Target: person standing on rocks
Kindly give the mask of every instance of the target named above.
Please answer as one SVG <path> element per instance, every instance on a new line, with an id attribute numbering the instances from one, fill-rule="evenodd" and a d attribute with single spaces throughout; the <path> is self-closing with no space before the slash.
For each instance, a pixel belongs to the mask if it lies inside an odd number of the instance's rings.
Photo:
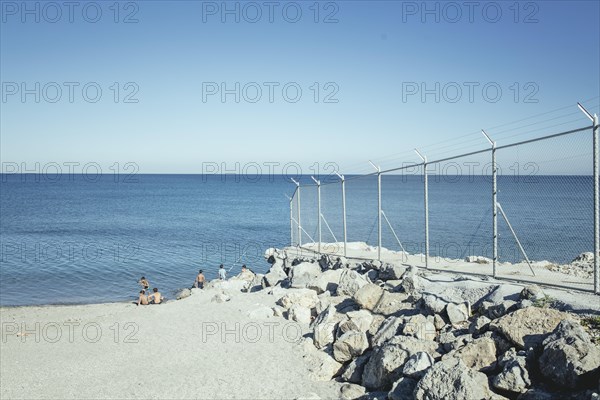
<path id="1" fill-rule="evenodd" d="M 205 277 L 203 273 L 203 270 L 199 270 L 199 272 L 196 278 L 194 283 L 194 287 L 197 288 L 203 289 L 205 280 Z"/>
<path id="2" fill-rule="evenodd" d="M 226 272 L 222 263 L 219 268 L 218 273 L 219 279 L 224 280 L 226 280 Z"/>

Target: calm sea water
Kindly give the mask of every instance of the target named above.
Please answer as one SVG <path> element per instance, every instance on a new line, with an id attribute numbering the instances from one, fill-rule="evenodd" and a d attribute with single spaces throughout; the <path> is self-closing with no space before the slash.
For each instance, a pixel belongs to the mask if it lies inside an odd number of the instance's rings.
<path id="1" fill-rule="evenodd" d="M 170 298 L 178 288 L 190 286 L 199 268 L 204 269 L 208 278 L 215 278 L 218 265 L 222 263 L 235 274 L 244 262 L 256 272 L 264 272 L 268 267 L 262 256 L 266 248 L 290 244 L 289 204 L 283 194 L 293 194 L 295 187 L 284 177 L 258 177 L 182 175 L 138 175 L 133 182 L 122 176 L 112 176 L 92 181 L 76 175 L 53 182 L 35 175 L 1 175 L 0 192 L 0 305 L 88 303 L 133 299 L 139 289 L 136 281 L 143 275 Z M 567 262 L 583 251 L 592 251 L 592 178 L 581 176 L 538 176 L 532 180 L 499 177 L 499 200 L 532 260 Z M 490 256 L 491 252 L 491 180 L 483 176 L 460 179 L 449 176 L 431 176 L 429 188 L 430 206 L 430 238 L 432 254 L 458 258 L 473 254 Z M 419 176 L 383 176 L 382 207 L 403 247 L 412 253 L 423 251 L 423 183 Z M 376 176 L 347 180 L 348 239 L 376 244 L 377 190 Z M 323 223 L 323 241 L 342 240 L 340 184 L 322 185 L 322 213 L 332 232 Z M 317 188 L 301 188 L 301 217 L 306 233 L 317 239 Z M 514 261 L 522 259 L 504 222 L 500 219 L 501 260 Z M 384 221 L 383 246 L 396 250 L 401 248 L 391 230 Z M 292 213 L 297 213 L 295 200 Z"/>

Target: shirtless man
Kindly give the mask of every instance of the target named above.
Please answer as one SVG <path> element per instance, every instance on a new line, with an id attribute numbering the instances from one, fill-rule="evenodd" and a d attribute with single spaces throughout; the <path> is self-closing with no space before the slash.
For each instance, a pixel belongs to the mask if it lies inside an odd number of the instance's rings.
<path id="1" fill-rule="evenodd" d="M 137 304 L 139 307 L 140 303 L 142 305 L 148 305 L 148 298 L 145 294 L 145 290 L 141 290 L 139 296 Z"/>
<path id="2" fill-rule="evenodd" d="M 153 288 L 153 293 L 148 296 L 148 302 L 151 304 L 160 304 L 164 299 L 161 295 L 157 288 Z"/>
<path id="3" fill-rule="evenodd" d="M 148 281 L 143 275 L 140 280 L 138 282 L 142 287 L 144 290 L 148 290 L 150 285 Z"/>
<path id="4" fill-rule="evenodd" d="M 194 287 L 197 288 L 203 288 L 205 280 L 205 277 L 203 273 L 203 270 L 199 270 L 199 272 L 194 283 Z"/>

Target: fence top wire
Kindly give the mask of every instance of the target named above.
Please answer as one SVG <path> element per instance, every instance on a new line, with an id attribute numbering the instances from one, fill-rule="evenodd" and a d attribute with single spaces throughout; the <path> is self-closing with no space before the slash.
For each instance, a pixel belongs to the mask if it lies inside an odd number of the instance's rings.
<path id="1" fill-rule="evenodd" d="M 480 154 L 493 151 L 492 147 L 487 148 L 470 152 L 426 162 L 414 163 L 400 167 L 393 168 L 380 171 L 374 171 L 373 173 L 353 175 L 343 180 L 347 181 L 362 178 L 379 174 L 383 174 L 415 167 L 439 163 L 473 155 Z M 540 137 L 517 142 L 495 147 L 495 150 L 499 150 L 526 144 L 550 139 L 580 132 L 592 129 L 593 130 L 596 126 L 590 125 L 584 127 L 561 132 Z M 322 183 L 321 186 L 339 183 L 342 180 Z M 298 187 L 309 187 L 317 186 L 316 184 L 302 184 Z"/>

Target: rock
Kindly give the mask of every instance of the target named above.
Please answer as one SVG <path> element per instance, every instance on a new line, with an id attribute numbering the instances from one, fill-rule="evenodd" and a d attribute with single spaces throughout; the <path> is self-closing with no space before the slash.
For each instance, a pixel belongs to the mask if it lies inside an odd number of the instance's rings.
<path id="1" fill-rule="evenodd" d="M 383 281 L 394 280 L 398 280 L 402 279 L 402 276 L 406 270 L 406 267 L 398 265 L 392 264 L 387 264 L 382 267 L 381 271 L 379 271 L 379 278 Z"/>
<path id="2" fill-rule="evenodd" d="M 275 316 L 273 308 L 266 306 L 261 306 L 259 307 L 254 309 L 247 312 L 247 316 L 252 319 L 265 319 Z"/>
<path id="3" fill-rule="evenodd" d="M 593 263 L 594 261 L 594 256 L 593 252 L 586 252 L 582 253 L 574 259 L 573 258 L 572 263 L 582 263 L 580 262 L 587 263 Z"/>
<path id="4" fill-rule="evenodd" d="M 439 355 L 436 350 L 438 346 L 435 342 L 431 341 L 419 340 L 415 338 L 404 336 L 396 336 L 384 344 L 380 347 L 376 348 L 365 366 L 363 374 L 363 385 L 370 390 L 389 390 L 391 386 L 400 376 L 402 372 L 402 368 L 410 356 L 420 351 L 426 352 L 434 358 Z"/>
<path id="5" fill-rule="evenodd" d="M 413 379 L 401 377 L 394 383 L 391 390 L 388 394 L 388 400 L 405 400 L 413 398 L 413 393 L 415 389 L 417 382 Z"/>
<path id="6" fill-rule="evenodd" d="M 303 356 L 308 367 L 310 379 L 311 378 L 318 381 L 330 381 L 335 376 L 336 376 L 342 367 L 342 364 L 338 363 L 335 359 L 325 352 L 316 350 L 313 347 L 313 351 L 309 351 Z"/>
<path id="7" fill-rule="evenodd" d="M 543 341 L 543 351 L 539 361 L 539 370 L 548 382 L 560 387 L 564 387 L 573 389 L 579 386 L 597 382 L 600 377 L 600 348 L 592 343 L 588 335 L 579 324 L 568 320 L 563 320 L 556 327 L 550 336 Z"/>
<path id="8" fill-rule="evenodd" d="M 490 324 L 490 329 L 499 332 L 513 343 L 520 349 L 539 346 L 545 337 L 545 334 L 554 330 L 561 320 L 566 319 L 571 319 L 569 314 L 549 308 L 528 307 L 530 308 L 520 309 L 493 321 Z"/>
<path id="9" fill-rule="evenodd" d="M 369 283 L 364 277 L 354 270 L 348 269 L 344 269 L 340 277 L 339 286 L 338 284 L 337 293 L 339 295 L 345 295 L 352 296 L 362 287 Z"/>
<path id="10" fill-rule="evenodd" d="M 491 305 L 484 307 L 484 309 L 489 318 L 496 319 L 516 310 L 519 308 L 519 303 L 512 300 L 505 300 L 500 303 Z"/>
<path id="11" fill-rule="evenodd" d="M 381 346 L 385 342 L 393 337 L 397 335 L 400 328 L 403 324 L 403 318 L 393 316 L 386 319 L 371 340 L 371 345 L 374 347 Z"/>
<path id="12" fill-rule="evenodd" d="M 414 398 L 417 400 L 453 400 L 476 399 L 488 399 L 493 396 L 488 384 L 487 376 L 481 372 L 477 372 L 467 367 L 461 360 L 455 358 L 451 358 L 439 362 L 429 369 L 423 378 L 418 382 L 414 392 Z"/>
<path id="13" fill-rule="evenodd" d="M 405 363 L 403 368 L 402 373 L 405 377 L 412 378 L 418 380 L 422 378 L 425 374 L 428 369 L 432 367 L 434 363 L 434 359 L 428 353 L 424 352 L 417 352 L 410 357 Z"/>
<path id="14" fill-rule="evenodd" d="M 291 282 L 291 286 L 294 288 L 304 288 L 308 286 L 310 282 L 314 281 L 318 277 L 321 275 L 321 270 L 320 266 L 316 263 L 307 262 L 303 262 L 292 267 L 290 274 Z"/>
<path id="15" fill-rule="evenodd" d="M 283 268 L 283 262 L 275 262 L 271 267 L 268 273 L 264 275 L 263 280 L 263 287 L 273 287 L 287 278 L 287 276 Z"/>
<path id="16" fill-rule="evenodd" d="M 192 293 L 191 289 L 185 288 L 183 289 L 182 289 L 176 293 L 176 299 L 179 300 L 189 297 L 193 294 Z"/>
<path id="17" fill-rule="evenodd" d="M 353 297 L 357 304 L 358 304 L 364 309 L 370 310 L 372 311 L 377 305 L 384 292 L 382 288 L 375 284 L 370 283 L 363 286 L 358 290 L 356 292 Z"/>
<path id="18" fill-rule="evenodd" d="M 469 334 L 459 334 L 464 331 L 457 330 L 452 332 L 444 332 L 438 336 L 438 341 L 446 352 L 450 352 L 458 349 L 473 341 L 475 339 Z"/>
<path id="19" fill-rule="evenodd" d="M 277 306 L 272 307 L 272 312 L 274 316 L 279 317 L 283 317 L 285 310 L 283 307 L 279 306 L 275 305 Z"/>
<path id="20" fill-rule="evenodd" d="M 446 307 L 446 312 L 448 316 L 450 323 L 455 327 L 457 327 L 466 322 L 467 322 L 470 316 L 470 307 L 468 303 L 463 303 L 459 304 L 449 303 Z"/>
<path id="21" fill-rule="evenodd" d="M 343 363 L 351 360 L 363 354 L 365 350 L 369 347 L 367 336 L 364 332 L 352 331 L 348 331 L 339 337 L 335 342 L 333 346 L 333 354 L 336 361 Z"/>
<path id="22" fill-rule="evenodd" d="M 356 384 L 346 383 L 340 386 L 340 400 L 352 400 L 357 399 L 363 396 L 366 392 L 366 388 Z"/>
<path id="23" fill-rule="evenodd" d="M 431 317 L 428 318 L 421 314 L 419 314 L 406 318 L 402 331 L 403 334 L 407 336 L 412 336 L 421 339 L 434 340 L 436 336 L 436 331 L 435 327 L 433 323 L 433 318 Z"/>
<path id="24" fill-rule="evenodd" d="M 336 270 L 327 270 L 315 278 L 311 280 L 307 283 L 307 287 L 313 290 L 317 291 L 318 295 L 327 292 L 331 294 L 336 293 L 343 270 L 338 269 Z"/>
<path id="25" fill-rule="evenodd" d="M 442 313 L 445 309 L 448 303 L 439 297 L 432 294 L 427 294 L 422 297 L 422 301 L 424 309 L 431 314 L 437 314 Z"/>
<path id="26" fill-rule="evenodd" d="M 492 260 L 488 258 L 480 256 L 467 256 L 465 259 L 466 262 L 473 263 L 484 264 L 488 264 L 492 262 Z"/>
<path id="27" fill-rule="evenodd" d="M 408 294 L 415 296 L 423 290 L 424 286 L 421 278 L 417 274 L 417 269 L 414 267 L 409 267 L 406 271 L 402 276 L 402 282 L 400 286 L 402 291 Z"/>
<path id="28" fill-rule="evenodd" d="M 529 285 L 522 290 L 520 294 L 520 298 L 524 300 L 529 300 L 533 302 L 545 299 L 546 297 L 545 293 L 542 290 L 538 285 Z"/>
<path id="29" fill-rule="evenodd" d="M 314 344 L 317 349 L 321 349 L 334 342 L 334 334 L 341 319 L 346 317 L 338 315 L 334 305 L 330 305 L 327 309 L 319 314 L 314 321 L 312 325 L 313 339 Z"/>
<path id="30" fill-rule="evenodd" d="M 497 332 L 493 331 L 488 331 L 484 333 L 479 337 L 488 337 L 494 340 L 497 351 L 497 354 L 503 354 L 511 348 L 512 348 L 513 344 L 501 334 Z"/>
<path id="31" fill-rule="evenodd" d="M 341 379 L 346 382 L 357 383 L 361 383 L 365 365 L 368 361 L 371 355 L 371 352 L 365 352 L 364 354 L 356 358 L 349 363 L 344 370 L 341 376 Z"/>
<path id="32" fill-rule="evenodd" d="M 384 291 L 379 301 L 375 307 L 372 311 L 375 313 L 383 315 L 388 316 L 395 314 L 403 310 L 412 309 L 413 305 L 408 302 L 408 295 L 404 293 L 392 293 Z"/>
<path id="33" fill-rule="evenodd" d="M 351 311 L 346 314 L 347 320 L 341 323 L 338 328 L 338 336 L 339 336 L 349 331 L 356 331 L 365 333 L 369 330 L 374 319 L 373 314 L 366 310 L 360 310 L 358 311 Z"/>
<path id="34" fill-rule="evenodd" d="M 311 309 L 315 307 L 318 304 L 319 300 L 315 291 L 308 289 L 289 289 L 291 290 L 286 290 L 286 294 L 278 300 L 284 308 L 289 310 L 292 305 L 295 304 Z"/>
<path id="35" fill-rule="evenodd" d="M 437 331 L 442 330 L 446 323 L 442 316 L 438 315 L 440 314 L 435 314 L 434 317 L 434 325 Z"/>
<path id="36" fill-rule="evenodd" d="M 226 302 L 231 300 L 231 297 L 228 295 L 224 293 L 217 293 L 211 298 L 211 302 L 222 303 Z"/>
<path id="37" fill-rule="evenodd" d="M 322 255 L 319 260 L 318 263 L 319 266 L 321 270 L 328 270 L 333 264 L 331 261 L 330 257 L 327 255 Z"/>
<path id="38" fill-rule="evenodd" d="M 526 358 L 523 352 L 517 353 L 513 347 L 512 349 L 506 352 L 502 357 L 498 359 L 498 365 L 503 369 L 500 373 L 492 379 L 492 386 L 498 389 L 515 393 L 525 393 L 531 385 L 528 371 L 526 368 Z"/>
<path id="39" fill-rule="evenodd" d="M 466 366 L 478 371 L 485 372 L 493 369 L 496 365 L 496 350 L 495 343 L 491 338 L 485 337 L 474 339 L 475 340 L 466 344 L 462 347 L 444 356 L 443 358 L 454 357 L 461 359 Z"/>
<path id="40" fill-rule="evenodd" d="M 470 324 L 469 329 L 469 333 L 473 335 L 478 335 L 484 333 L 489 327 L 489 325 L 491 321 L 488 317 L 484 316 L 479 316 Z"/>
<path id="41" fill-rule="evenodd" d="M 293 304 L 288 311 L 288 318 L 296 322 L 303 324 L 310 324 L 311 320 L 311 310 L 303 305 L 297 304 Z"/>

